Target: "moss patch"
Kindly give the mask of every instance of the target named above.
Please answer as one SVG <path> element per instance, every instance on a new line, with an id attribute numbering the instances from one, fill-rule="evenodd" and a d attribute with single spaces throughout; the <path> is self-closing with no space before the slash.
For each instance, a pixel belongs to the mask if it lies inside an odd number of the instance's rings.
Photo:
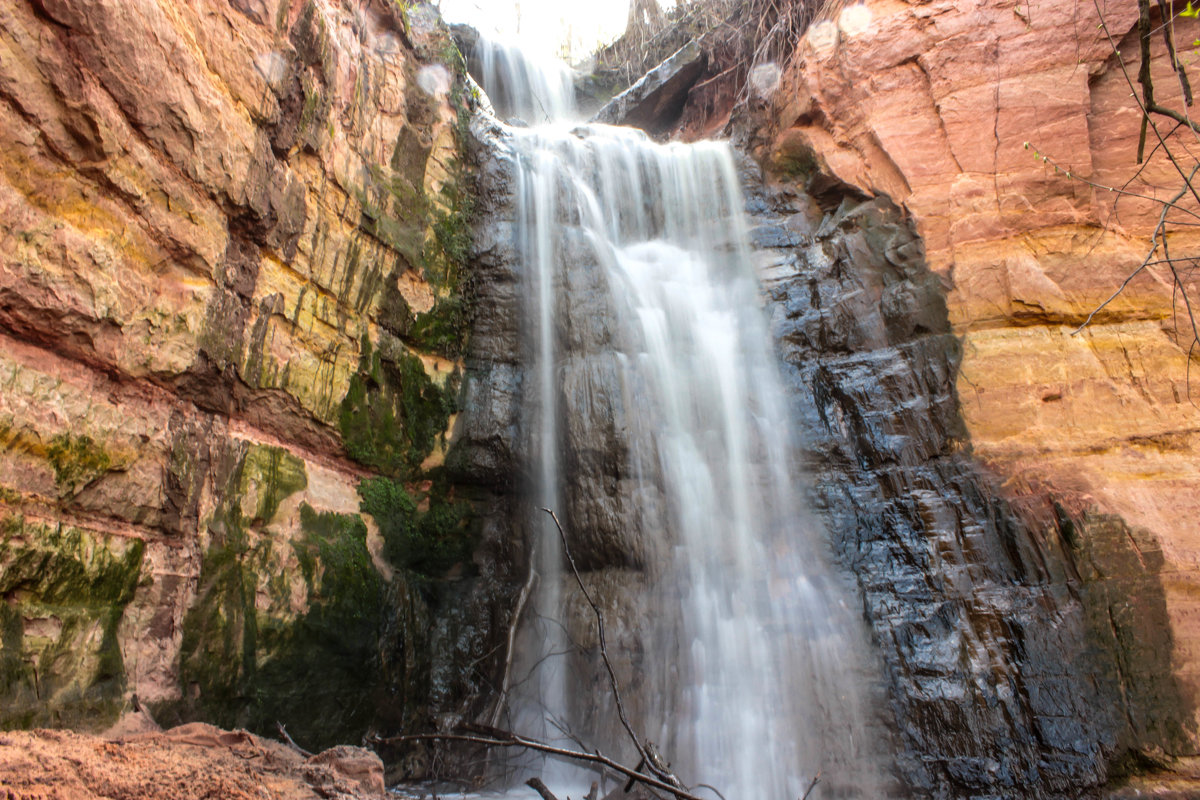
<path id="1" fill-rule="evenodd" d="M 276 720 L 286 722 L 293 734 L 316 748 L 359 739 L 373 718 L 378 682 L 378 639 L 385 609 L 382 579 L 372 566 L 366 546 L 366 527 L 358 516 L 316 512 L 306 504 L 301 507 L 302 538 L 290 544 L 300 562 L 307 589 L 309 612 L 290 622 L 273 616 L 260 619 L 258 626 L 258 665 L 251 681 L 253 703 L 249 710 L 249 724 L 257 730 L 271 730 Z"/>
<path id="2" fill-rule="evenodd" d="M 95 535 L 77 528 L 31 524 L 18 515 L 4 516 L 0 544 L 0 728 L 55 726 L 95 729 L 114 723 L 123 705 L 126 677 L 116 633 L 126 606 L 132 599 L 140 578 L 144 542 Z"/>
<path id="3" fill-rule="evenodd" d="M 256 523 L 273 518 L 283 496 L 303 482 L 303 473 L 271 447 L 232 453 L 224 501 L 209 524 L 213 542 L 203 558 L 197 601 L 185 617 L 181 658 L 183 700 L 153 709 L 164 723 L 200 719 L 270 735 L 280 721 L 302 745 L 315 749 L 360 740 L 366 729 L 382 720 L 393 726 L 408 726 L 429 710 L 431 610 L 426 596 L 402 576 L 389 586 L 375 570 L 366 546 L 367 528 L 360 516 L 317 511 L 306 503 L 299 506 L 300 532 L 290 539 Z"/>
<path id="4" fill-rule="evenodd" d="M 304 461 L 279 447 L 257 446 L 249 449 L 244 459 L 242 476 L 243 492 L 254 490 L 257 495 L 252 523 L 264 524 L 273 521 L 283 500 L 307 487 L 307 476 Z"/>
<path id="5" fill-rule="evenodd" d="M 468 302 L 461 296 L 451 296 L 437 300 L 433 308 L 428 311 L 417 314 L 404 340 L 425 351 L 434 353 L 449 359 L 459 358 L 463 355 L 470 326 Z"/>
<path id="6" fill-rule="evenodd" d="M 358 371 L 351 377 L 350 386 L 339 411 L 339 426 L 348 454 L 356 460 L 391 476 L 406 476 L 414 474 L 422 462 L 432 451 L 439 438 L 445 435 L 451 414 L 457 409 L 458 379 L 450 380 L 445 387 L 438 387 L 426 373 L 421 360 L 410 352 L 399 352 L 385 358 L 383 353 L 373 348 L 368 338 L 364 335 Z"/>
<path id="7" fill-rule="evenodd" d="M 361 481 L 359 488 L 362 511 L 375 519 L 385 543 L 384 556 L 395 566 L 426 578 L 442 577 L 455 566 L 468 562 L 476 541 L 470 522 L 470 505 L 464 502 L 457 502 L 447 497 L 442 483 L 435 481 L 428 495 L 416 499 L 400 484 L 385 478 L 380 477 Z"/>
<path id="8" fill-rule="evenodd" d="M 108 452 L 88 435 L 59 434 L 50 439 L 46 453 L 47 459 L 54 471 L 56 483 L 62 494 L 66 496 L 73 495 L 78 487 L 89 483 L 109 470 L 112 466 L 112 458 Z"/>
<path id="9" fill-rule="evenodd" d="M 372 713 L 379 631 L 384 610 L 382 579 L 375 571 L 366 548 L 366 528 L 359 516 L 318 513 L 307 504 L 300 505 L 301 535 L 292 541 L 268 527 L 284 499 L 308 485 L 303 462 L 278 448 L 258 446 L 231 453 L 223 501 L 210 522 L 211 544 L 203 559 L 197 601 L 185 617 L 181 655 L 181 679 L 185 700 L 155 710 L 166 720 L 201 719 L 269 734 L 277 721 L 286 724 L 299 741 L 312 749 L 360 739 Z M 295 607 L 295 580 L 303 579 L 303 605 Z"/>

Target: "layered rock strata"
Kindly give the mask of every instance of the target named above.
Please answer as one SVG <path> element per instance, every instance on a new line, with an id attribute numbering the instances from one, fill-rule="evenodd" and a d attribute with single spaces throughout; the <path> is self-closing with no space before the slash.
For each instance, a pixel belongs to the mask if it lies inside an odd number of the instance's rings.
<path id="1" fill-rule="evenodd" d="M 0 8 L 0 520 L 0 726 L 104 726 L 138 699 L 165 722 L 199 717 L 271 731 L 278 717 L 309 747 L 360 736 L 368 724 L 389 725 L 478 698 L 480 677 L 455 670 L 478 659 L 491 617 L 473 575 L 471 514 L 441 466 L 456 412 L 468 310 L 464 264 L 471 188 L 466 172 L 465 103 L 461 60 L 432 9 L 371 0 L 133 2 L 24 0 Z"/>
<path id="2" fill-rule="evenodd" d="M 797 194 L 765 204 L 764 244 L 795 247 L 796 267 L 783 256 L 768 260 L 784 351 L 798 369 L 798 396 L 813 439 L 816 494 L 827 507 L 843 557 L 855 568 L 888 663 L 907 779 L 936 796 L 1070 793 L 1166 755 L 1187 756 L 1197 750 L 1196 518 L 1200 495 L 1195 378 L 1190 378 L 1186 311 L 1164 264 L 1150 264 L 1082 330 L 1078 328 L 1146 259 L 1162 205 L 1133 195 L 1170 199 L 1182 183 L 1160 147 L 1147 146 L 1147 164 L 1135 164 L 1141 117 L 1130 95 L 1139 60 L 1135 4 L 868 2 L 830 3 L 786 70 L 755 153 L 782 187 L 808 187 L 822 207 Z M 1160 103 L 1183 107 L 1165 45 L 1155 26 L 1152 75 Z M 1171 255 L 1188 257 L 1198 245 L 1188 226 L 1166 226 Z M 1184 47 L 1200 33 L 1193 18 L 1176 17 L 1174 36 Z M 1167 144 L 1183 154 L 1179 134 Z"/>
<path id="3" fill-rule="evenodd" d="M 925 264 L 922 245 L 902 211 L 884 198 L 847 197 L 828 211 L 784 185 L 752 195 L 753 231 L 774 328 L 794 391 L 814 507 L 827 520 L 838 561 L 857 578 L 885 666 L 887 707 L 882 723 L 893 729 L 898 779 L 917 796 L 1067 796 L 1102 783 L 1128 766 L 1130 754 L 1178 751 L 1189 746 L 1190 706 L 1169 665 L 1171 633 L 1161 580 L 1162 556 L 1148 536 L 1113 516 L 1090 512 L 1074 517 L 1064 506 L 1014 506 L 970 453 L 955 381 L 964 354 L 949 322 L 941 281 Z"/>

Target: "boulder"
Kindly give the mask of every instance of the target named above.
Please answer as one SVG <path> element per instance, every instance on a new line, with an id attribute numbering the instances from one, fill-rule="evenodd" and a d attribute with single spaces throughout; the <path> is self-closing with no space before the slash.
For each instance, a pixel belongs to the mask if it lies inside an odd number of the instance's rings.
<path id="1" fill-rule="evenodd" d="M 614 98 L 597 112 L 591 121 L 600 123 L 638 127 L 653 135 L 667 132 L 680 117 L 689 92 L 703 72 L 707 62 L 707 57 L 697 41 L 691 41 L 649 72 L 627 90 Z"/>

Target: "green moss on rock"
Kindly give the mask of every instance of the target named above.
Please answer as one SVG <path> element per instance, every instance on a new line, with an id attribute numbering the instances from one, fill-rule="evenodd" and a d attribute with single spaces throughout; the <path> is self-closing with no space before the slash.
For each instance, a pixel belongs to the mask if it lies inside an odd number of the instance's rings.
<path id="1" fill-rule="evenodd" d="M 447 429 L 450 416 L 457 408 L 457 382 L 441 388 L 428 376 L 419 357 L 402 349 L 387 356 L 373 347 L 364 334 L 358 371 L 351 378 L 349 388 L 339 411 L 339 426 L 348 454 L 356 460 L 391 476 L 413 475 Z"/>
<path id="2" fill-rule="evenodd" d="M 382 579 L 373 567 L 366 546 L 366 528 L 359 516 L 317 512 L 306 504 L 301 507 L 302 538 L 290 544 L 301 564 L 308 593 L 309 611 L 292 621 L 267 616 L 258 623 L 260 661 L 252 682 L 253 696 L 249 724 L 257 730 L 271 730 L 276 720 L 286 722 L 293 734 L 312 747 L 326 747 L 340 742 L 358 741 L 372 720 L 379 683 L 377 675 L 379 633 L 385 608 Z"/>
<path id="3" fill-rule="evenodd" d="M 471 524 L 470 506 L 466 503 L 453 501 L 447 497 L 442 482 L 435 481 L 429 495 L 421 500 L 428 501 L 425 511 L 419 510 L 421 503 L 400 484 L 386 478 L 378 477 L 360 482 L 361 510 L 375 519 L 384 540 L 384 555 L 392 565 L 427 578 L 442 577 L 455 566 L 468 562 L 476 540 Z"/>
<path id="4" fill-rule="evenodd" d="M 304 461 L 280 447 L 254 446 L 247 451 L 243 464 L 242 476 L 243 492 L 255 489 L 257 496 L 253 522 L 268 523 L 274 519 L 281 504 L 286 498 L 307 488 L 307 475 Z"/>
<path id="5" fill-rule="evenodd" d="M 116 634 L 125 609 L 133 597 L 141 576 L 144 544 L 141 540 L 99 536 L 74 527 L 34 525 L 15 514 L 4 517 L 0 542 L 0 668 L 0 728 L 55 726 L 94 729 L 114 723 L 123 705 L 127 678 Z"/>
<path id="6" fill-rule="evenodd" d="M 470 325 L 469 310 L 466 300 L 460 296 L 451 296 L 437 300 L 434 306 L 428 311 L 417 314 L 405 338 L 406 341 L 423 350 L 434 353 L 450 359 L 461 357 L 464 352 Z"/>
<path id="7" fill-rule="evenodd" d="M 203 719 L 225 726 L 241 726 L 269 734 L 277 721 L 285 723 L 298 739 L 313 748 L 359 739 L 372 713 L 372 672 L 383 605 L 381 578 L 373 568 L 365 545 L 366 529 L 360 517 L 317 512 L 305 503 L 300 506 L 301 535 L 293 540 L 270 526 L 285 499 L 308 486 L 303 461 L 277 447 L 253 446 L 232 454 L 221 503 L 210 521 L 211 543 L 203 558 L 197 600 L 184 619 L 181 655 L 182 701 L 155 709 L 165 720 Z M 293 583 L 304 580 L 303 605 L 296 607 Z"/>
<path id="8" fill-rule="evenodd" d="M 56 435 L 50 439 L 46 453 L 49 462 L 54 471 L 56 483 L 62 494 L 66 496 L 73 495 L 78 487 L 94 480 L 112 468 L 112 458 L 106 449 L 87 435 L 75 435 L 67 433 Z"/>

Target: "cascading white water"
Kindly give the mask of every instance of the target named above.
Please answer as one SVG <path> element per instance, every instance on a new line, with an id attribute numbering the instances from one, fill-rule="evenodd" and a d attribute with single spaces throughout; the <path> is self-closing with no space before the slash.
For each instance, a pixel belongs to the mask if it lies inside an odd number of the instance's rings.
<path id="1" fill-rule="evenodd" d="M 858 769 L 860 779 L 836 778 L 846 791 L 877 792 L 854 676 L 862 669 L 859 632 L 824 564 L 823 543 L 797 503 L 785 398 L 754 275 L 737 172 L 727 144 L 658 145 L 635 129 L 559 124 L 511 131 L 519 165 L 519 243 L 530 286 L 537 389 L 531 393 L 538 464 L 535 504 L 564 511 L 568 529 L 602 517 L 620 517 L 616 527 L 636 528 L 642 552 L 632 558 L 646 575 L 640 624 L 645 669 L 638 723 L 673 761 L 683 780 L 715 784 L 727 798 L 779 800 L 801 796 L 816 774 Z M 561 547 L 553 524 L 538 520 L 540 589 L 534 617 L 541 651 L 525 654 L 532 671 L 518 723 L 527 732 L 550 738 L 575 727 L 564 608 Z M 564 416 L 583 405 L 592 410 L 580 418 Z M 573 540 L 596 539 L 576 529 Z"/>
<path id="2" fill-rule="evenodd" d="M 575 109 L 572 71 L 560 61 L 535 58 L 517 46 L 480 36 L 475 45 L 472 58 L 477 62 L 480 80 L 497 112 L 505 117 L 519 119 L 528 124 L 539 124 L 571 118 Z"/>

